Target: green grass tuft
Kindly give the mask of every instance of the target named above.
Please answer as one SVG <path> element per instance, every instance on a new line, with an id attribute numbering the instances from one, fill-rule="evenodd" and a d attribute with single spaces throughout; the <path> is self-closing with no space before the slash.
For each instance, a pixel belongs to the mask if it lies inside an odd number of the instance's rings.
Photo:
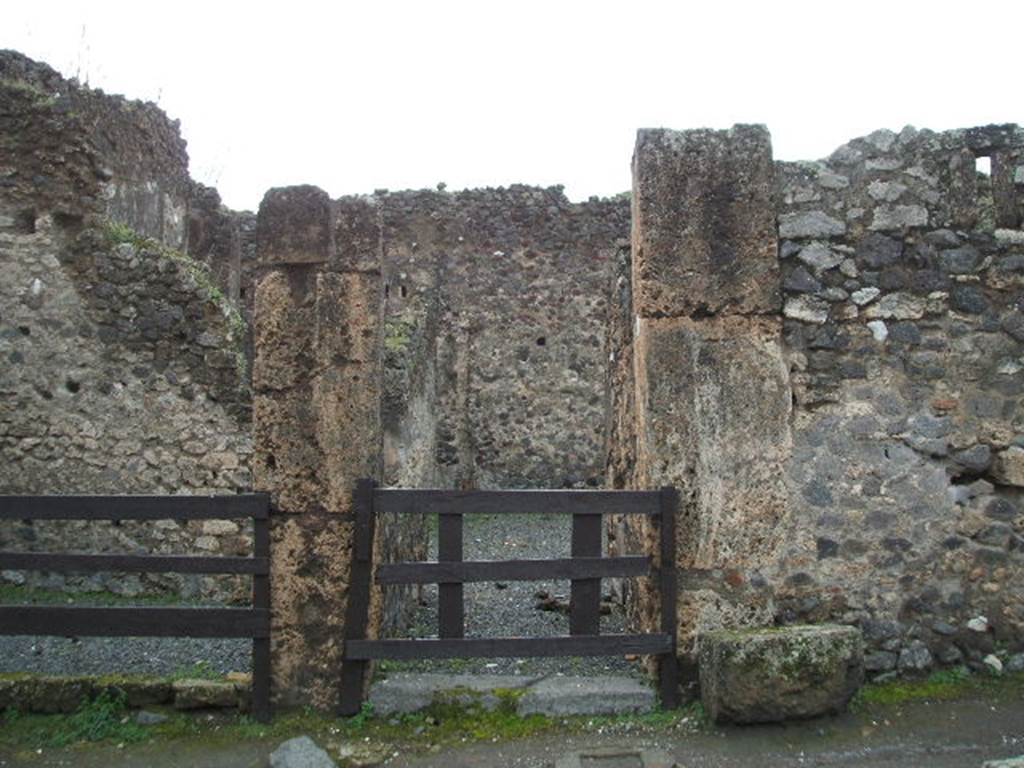
<path id="1" fill-rule="evenodd" d="M 208 266 L 183 252 L 169 247 L 151 238 L 140 235 L 127 225 L 108 219 L 103 222 L 103 233 L 111 247 L 123 244 L 130 244 L 139 251 L 151 253 L 170 259 L 183 269 L 217 307 L 227 322 L 229 334 L 229 341 L 235 346 L 236 367 L 240 382 L 248 381 L 248 365 L 244 350 L 244 343 L 247 332 L 247 326 L 244 318 L 235 304 L 227 299 L 220 288 L 213 280 Z"/>
<path id="2" fill-rule="evenodd" d="M 873 706 L 891 706 L 917 701 L 946 701 L 979 694 L 993 695 L 1018 694 L 1024 689 L 1024 673 L 1016 673 L 998 677 L 972 674 L 965 666 L 935 672 L 921 680 L 901 679 L 879 684 L 869 683 L 860 690 L 851 704 L 853 711 L 862 711 Z"/>
<path id="3" fill-rule="evenodd" d="M 59 748 L 81 743 L 109 741 L 120 743 L 137 743 L 149 737 L 147 731 L 132 720 L 124 694 L 104 692 L 92 700 L 84 701 L 75 712 L 69 715 L 29 715 L 12 708 L 6 710 L 3 715 L 3 734 L 0 738 L 0 744 L 10 743 L 35 749 L 44 748 Z"/>
<path id="4" fill-rule="evenodd" d="M 208 680 L 223 680 L 224 676 L 220 673 L 206 660 L 200 660 L 190 666 L 177 668 L 169 677 L 170 681 L 199 679 Z"/>

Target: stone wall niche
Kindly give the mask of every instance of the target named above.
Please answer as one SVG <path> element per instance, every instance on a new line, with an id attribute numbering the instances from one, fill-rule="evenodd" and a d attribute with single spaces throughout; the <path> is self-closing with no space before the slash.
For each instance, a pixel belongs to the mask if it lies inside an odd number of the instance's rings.
<path id="1" fill-rule="evenodd" d="M 679 644 L 681 655 L 692 659 L 698 632 L 711 628 L 771 623 L 771 601 L 746 575 L 774 561 L 787 508 L 785 465 L 790 452 L 791 391 L 781 343 L 780 293 L 770 137 L 762 126 L 737 126 L 727 131 L 640 131 L 633 164 L 633 350 L 636 426 L 636 460 L 632 485 L 641 489 L 673 484 L 680 492 L 676 567 L 681 569 Z M 656 597 L 640 588 L 635 613 L 646 629 L 656 626 Z"/>
<path id="2" fill-rule="evenodd" d="M 346 260 L 332 260 L 332 209 L 326 194 L 313 187 L 299 187 L 269 191 L 258 214 L 259 254 L 265 270 L 257 282 L 255 302 L 254 424 L 255 438 L 254 487 L 271 493 L 276 512 L 272 527 L 271 572 L 274 694 L 278 704 L 337 708 L 352 533 L 352 491 L 358 477 L 380 477 L 380 357 L 381 285 L 379 269 L 345 270 Z M 379 622 L 380 600 L 375 596 L 371 610 L 371 627 Z"/>

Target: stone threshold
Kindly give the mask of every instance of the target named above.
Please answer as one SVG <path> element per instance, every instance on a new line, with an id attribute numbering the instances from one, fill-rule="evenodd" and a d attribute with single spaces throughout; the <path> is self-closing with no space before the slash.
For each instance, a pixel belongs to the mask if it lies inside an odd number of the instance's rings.
<path id="1" fill-rule="evenodd" d="M 377 715 L 401 714 L 424 710 L 434 704 L 452 704 L 481 707 L 490 711 L 506 705 L 521 716 L 540 714 L 551 716 L 574 715 L 610 715 L 651 712 L 656 708 L 656 696 L 652 688 L 634 678 L 615 676 L 572 677 L 557 675 L 532 676 L 514 675 L 478 675 L 398 672 L 388 674 L 387 678 L 373 683 L 370 690 L 369 701 Z"/>

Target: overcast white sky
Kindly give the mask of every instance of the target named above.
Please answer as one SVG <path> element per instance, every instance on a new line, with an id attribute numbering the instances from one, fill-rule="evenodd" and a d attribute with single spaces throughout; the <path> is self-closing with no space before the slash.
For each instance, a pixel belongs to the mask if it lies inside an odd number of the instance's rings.
<path id="1" fill-rule="evenodd" d="M 228 206 L 255 209 L 268 187 L 298 183 L 317 183 L 333 195 L 432 186 L 444 180 L 451 189 L 514 183 L 563 184 L 572 200 L 629 189 L 629 163 L 637 127 L 726 127 L 735 122 L 764 122 L 771 130 L 777 159 L 821 158 L 848 139 L 884 126 L 897 130 L 906 124 L 941 129 L 999 122 L 1022 122 L 1024 1 L 948 0 L 699 2 L 527 0 L 446 0 L 334 2 L 121 2 L 33 0 L 3 5 L 0 48 L 14 48 L 108 91 L 155 101 L 182 124 L 195 178 L 218 187 Z"/>

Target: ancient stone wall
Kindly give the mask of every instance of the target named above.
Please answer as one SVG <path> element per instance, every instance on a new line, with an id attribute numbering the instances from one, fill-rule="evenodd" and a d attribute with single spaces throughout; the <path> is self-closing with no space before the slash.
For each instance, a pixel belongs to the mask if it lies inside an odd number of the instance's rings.
<path id="1" fill-rule="evenodd" d="M 758 624 L 771 619 L 760 600 L 727 601 L 705 575 L 726 568 L 758 569 L 774 563 L 789 510 L 784 471 L 790 448 L 790 397 L 788 371 L 784 362 L 779 311 L 781 300 L 773 199 L 774 175 L 768 132 L 760 126 L 737 126 L 727 131 L 640 131 L 633 161 L 632 300 L 633 332 L 618 335 L 624 346 L 613 354 L 617 360 L 632 352 L 632 378 L 612 369 L 616 380 L 633 383 L 634 394 L 619 399 L 624 418 L 634 418 L 632 463 L 617 462 L 611 466 L 613 483 L 640 488 L 674 485 L 680 492 L 676 566 L 690 577 L 680 579 L 680 652 L 691 658 L 699 632 L 722 621 Z M 631 608 L 634 620 L 646 630 L 657 631 L 656 599 L 649 582 L 639 581 Z M 657 552 L 655 532 L 648 521 L 627 520 L 626 547 L 637 539 L 647 549 Z"/>
<path id="2" fill-rule="evenodd" d="M 824 162 L 777 164 L 780 255 L 785 295 L 784 330 L 795 404 L 793 457 L 787 472 L 792 491 L 786 543 L 771 578 L 778 620 L 837 620 L 860 623 L 875 652 L 867 658 L 872 672 L 926 668 L 934 663 L 978 662 L 995 644 L 1024 645 L 1024 517 L 1021 512 L 1021 399 L 1024 383 L 1021 289 L 1024 284 L 1024 130 L 1011 125 L 954 131 L 878 131 L 841 147 Z M 991 157 L 991 177 L 975 171 L 977 157 Z M 968 630 L 968 621 L 983 615 L 990 631 Z"/>
<path id="3" fill-rule="evenodd" d="M 281 690 L 312 690 L 324 701 L 335 693 L 312 682 L 317 672 L 338 665 L 337 626 L 344 616 L 349 552 L 351 489 L 362 475 L 399 487 L 509 487 L 598 485 L 602 480 L 605 421 L 605 323 L 614 261 L 623 247 L 628 211 L 624 200 L 571 205 L 559 189 L 516 188 L 494 190 L 381 193 L 332 201 L 315 186 L 271 190 L 260 209 L 256 237 L 261 267 L 256 294 L 255 427 L 257 488 L 271 490 L 279 510 L 295 513 L 276 548 L 299 540 L 278 563 L 275 620 L 282 629 L 277 647 Z M 423 557 L 426 537 L 423 519 L 380 519 L 377 542 L 383 560 Z M 386 632 L 400 624 L 411 603 L 410 591 L 389 590 L 375 606 L 374 627 Z M 303 605 L 319 605 L 315 624 L 294 613 L 299 594 Z"/>
<path id="4" fill-rule="evenodd" d="M 155 107 L 76 87 L 45 66 L 10 52 L 0 53 L 0 263 L 5 271 L 0 290 L 0 493 L 233 493 L 251 489 L 248 366 L 244 353 L 245 324 L 205 264 L 181 252 L 192 186 L 178 129 Z M 0 547 L 241 554 L 251 551 L 247 530 L 225 520 L 182 525 L 164 520 L 155 524 L 89 525 L 57 522 L 5 523 L 0 529 Z M 10 572 L 5 580 L 134 594 L 153 589 L 172 589 L 192 598 L 244 599 L 246 586 L 236 579 L 112 574 L 78 577 Z M 220 258 L 212 246 L 203 256 L 214 262 Z"/>
<path id="5" fill-rule="evenodd" d="M 0 51 L 0 360 L 0 492 L 230 492 L 268 489 L 282 515 L 273 524 L 274 673 L 282 702 L 334 703 L 347 593 L 353 485 L 360 476 L 403 487 L 679 487 L 680 651 L 692 661 L 700 632 L 715 627 L 830 620 L 863 628 L 873 674 L 979 660 L 990 650 L 1024 644 L 1024 516 L 1024 436 L 1019 413 L 1024 377 L 1024 130 L 1008 125 L 953 131 L 881 131 L 851 142 L 820 163 L 775 163 L 765 128 L 639 132 L 632 196 L 570 204 L 559 188 L 397 192 L 333 199 L 313 186 L 270 190 L 257 216 L 226 210 L 215 191 L 191 182 L 178 128 L 156 108 L 78 86 L 18 54 Z M 29 547 L 74 542 L 99 550 L 247 552 L 248 532 L 228 522 L 195 526 L 4 526 L 0 546 Z M 421 556 L 426 535 L 420 521 L 385 519 L 379 526 L 378 560 Z M 615 550 L 656 549 L 652 525 L 614 519 L 609 535 Z M 643 580 L 629 585 L 627 606 L 638 628 L 656 627 L 657 598 Z M 373 630 L 401 624 L 409 593 L 374 594 Z M 203 597 L 231 596 L 233 581 L 153 582 Z M 100 575 L 75 585 L 135 594 L 150 584 Z M 255 372 L 251 438 L 248 370 Z M 990 174 L 978 174 L 979 157 L 990 158 Z"/>
<path id="6" fill-rule="evenodd" d="M 606 420 L 606 324 L 616 259 L 628 233 L 628 202 L 625 198 L 570 204 L 561 190 L 517 186 L 506 189 L 395 193 L 374 197 L 379 219 L 387 314 L 385 336 L 387 388 L 385 420 L 388 454 L 398 473 L 387 480 L 397 485 L 471 488 L 590 487 L 602 485 Z"/>
<path id="7" fill-rule="evenodd" d="M 1021 333 L 1020 266 L 1024 257 L 1024 133 L 1014 125 L 956 131 L 880 131 L 849 143 L 819 163 L 770 163 L 770 146 L 751 129 L 640 133 L 634 159 L 633 332 L 619 319 L 611 375 L 614 388 L 621 445 L 610 445 L 609 484 L 643 488 L 669 481 L 680 487 L 680 651 L 690 660 L 701 632 L 719 626 L 832 621 L 860 625 L 869 644 L 869 672 L 918 671 L 939 663 L 977 664 L 997 646 L 1024 646 L 1024 611 L 1019 584 L 1024 566 L 1024 519 L 1019 510 Z M 657 600 L 640 582 L 630 607 L 639 626 L 655 626 Z M 622 547 L 653 546 L 651 530 L 626 523 Z M 991 177 L 976 171 L 977 157 L 991 157 Z M 620 359 L 632 356 L 633 372 L 625 371 Z"/>
<path id="8" fill-rule="evenodd" d="M 271 525 L 272 645 L 275 695 L 280 703 L 336 708 L 353 530 L 353 490 L 359 478 L 380 479 L 382 446 L 380 426 L 382 285 L 377 247 L 335 247 L 336 209 L 322 189 L 306 186 L 270 190 L 260 206 L 256 235 L 260 268 L 255 290 L 254 435 L 254 477 L 256 489 L 270 492 L 277 512 Z M 371 628 L 381 625 L 382 600 L 375 594 L 371 612 Z M 378 549 L 388 535 L 377 536 Z M 377 524 L 386 530 L 388 520 Z"/>

